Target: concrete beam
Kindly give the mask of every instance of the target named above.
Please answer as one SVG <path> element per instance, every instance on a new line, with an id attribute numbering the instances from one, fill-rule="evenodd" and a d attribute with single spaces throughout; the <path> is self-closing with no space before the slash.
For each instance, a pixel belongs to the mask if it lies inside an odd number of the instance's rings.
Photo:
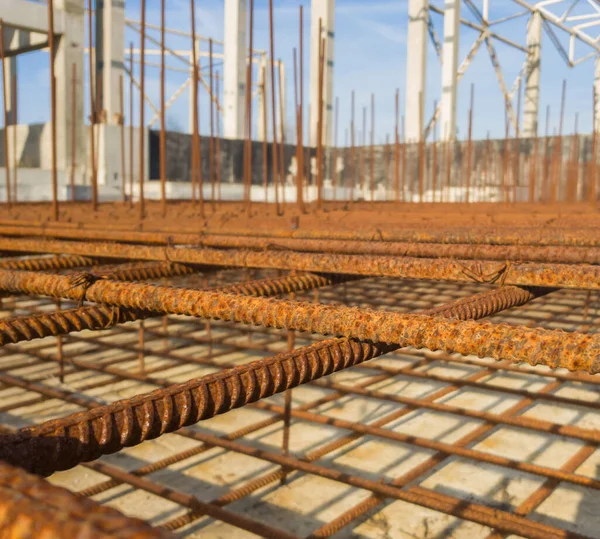
<path id="1" fill-rule="evenodd" d="M 223 123 L 223 134 L 225 139 L 243 139 L 245 134 L 246 67 L 247 63 L 247 0 L 225 0 L 224 49 L 224 89 L 223 106 L 224 110 Z"/>
<path id="2" fill-rule="evenodd" d="M 25 31 L 9 27 L 5 28 L 5 55 L 8 59 L 25 53 L 43 49 L 48 47 L 48 36 L 44 33 Z"/>
<path id="3" fill-rule="evenodd" d="M 458 83 L 457 77 L 459 56 L 460 16 L 460 8 L 461 0 L 446 0 L 444 14 L 444 38 L 443 43 L 441 107 L 441 120 L 440 127 L 442 140 L 454 140 L 456 136 L 457 87 Z"/>
<path id="4" fill-rule="evenodd" d="M 1 15 L 4 25 L 25 31 L 34 32 L 48 33 L 48 9 L 46 4 L 40 4 L 25 0 L 12 0 L 3 2 Z M 60 2 L 55 2 L 54 27 L 55 34 L 63 34 L 65 27 L 65 17 L 59 6 Z"/>
<path id="5" fill-rule="evenodd" d="M 408 7 L 409 23 L 408 21 L 406 94 L 405 118 L 406 140 L 411 143 L 420 140 L 424 130 L 424 112 L 421 104 L 426 102 L 425 86 L 426 82 L 427 51 L 426 47 L 428 32 L 429 0 L 409 0 Z"/>
<path id="6" fill-rule="evenodd" d="M 525 84 L 524 114 L 522 136 L 526 138 L 532 138 L 537 136 L 538 132 L 539 105 L 540 91 L 541 55 L 542 19 L 541 14 L 537 11 L 532 14 L 528 24 L 527 35 L 527 66 Z"/>
<path id="7" fill-rule="evenodd" d="M 324 37 L 326 50 L 323 86 L 323 143 L 324 147 L 331 146 L 333 130 L 333 86 L 334 60 L 335 0 L 311 0 L 311 35 L 310 58 L 310 101 L 311 105 L 310 126 L 310 145 L 314 147 L 317 143 L 319 109 L 318 105 L 319 89 L 319 52 L 320 40 Z M 319 36 L 319 20 L 322 20 L 322 32 Z"/>

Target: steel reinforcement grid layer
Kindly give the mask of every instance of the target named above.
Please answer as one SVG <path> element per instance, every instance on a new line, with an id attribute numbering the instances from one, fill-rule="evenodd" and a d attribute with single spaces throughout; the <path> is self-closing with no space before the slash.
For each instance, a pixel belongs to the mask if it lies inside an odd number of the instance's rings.
<path id="1" fill-rule="evenodd" d="M 503 225 L 487 246 L 429 228 L 433 239 L 409 237 L 406 228 L 355 239 L 300 232 L 291 241 L 223 232 L 205 238 L 206 244 L 135 238 L 108 226 L 104 237 L 68 235 L 69 228 L 0 228 L 0 302 L 0 525 L 7 536 L 88 537 L 331 537 L 512 537 L 600 537 L 600 432 L 600 379 L 599 290 L 595 264 L 596 246 L 592 233 L 576 235 L 575 216 L 553 242 L 532 240 L 539 231 L 523 229 L 523 236 Z"/>

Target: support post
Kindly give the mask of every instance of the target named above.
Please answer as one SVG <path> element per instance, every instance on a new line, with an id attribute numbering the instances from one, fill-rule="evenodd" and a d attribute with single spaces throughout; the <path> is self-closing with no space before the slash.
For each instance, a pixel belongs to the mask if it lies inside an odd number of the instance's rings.
<path id="1" fill-rule="evenodd" d="M 523 128 L 522 133 L 525 138 L 535 138 L 538 133 L 538 126 L 540 86 L 541 54 L 542 20 L 541 14 L 536 11 L 532 15 L 529 21 L 527 32 L 527 65 L 525 87 L 525 95 Z"/>
<path id="2" fill-rule="evenodd" d="M 247 0 L 225 0 L 224 49 L 224 94 L 223 101 L 224 105 L 223 136 L 227 139 L 244 139 L 245 122 L 246 76 L 247 54 L 246 36 L 247 30 Z"/>
<path id="3" fill-rule="evenodd" d="M 455 140 L 456 136 L 456 117 L 457 95 L 457 86 L 458 82 L 457 78 L 460 28 L 460 6 L 461 0 L 446 0 L 445 2 L 442 76 L 441 107 L 441 122 L 440 127 L 442 140 L 447 141 Z"/>
<path id="4" fill-rule="evenodd" d="M 406 142 L 416 142 L 421 139 L 424 127 L 424 116 L 421 104 L 422 99 L 424 103 L 426 99 L 425 85 L 426 81 L 427 51 L 426 47 L 427 43 L 429 11 L 429 0 L 408 0 L 408 33 L 406 90 Z"/>
<path id="5" fill-rule="evenodd" d="M 596 121 L 595 130 L 600 132 L 600 54 L 595 59 L 595 75 L 594 79 L 595 91 L 595 117 Z"/>
<path id="6" fill-rule="evenodd" d="M 310 103 L 312 103 L 310 122 L 310 146 L 316 147 L 317 141 L 319 110 L 318 104 L 319 100 L 319 73 L 320 55 L 319 55 L 321 39 L 325 39 L 325 64 L 323 72 L 323 104 L 322 139 L 324 147 L 330 147 L 332 143 L 333 127 L 333 88 L 335 17 L 335 0 L 312 0 L 311 7 L 311 36 L 310 59 Z M 322 31 L 319 36 L 319 23 L 321 19 Z"/>

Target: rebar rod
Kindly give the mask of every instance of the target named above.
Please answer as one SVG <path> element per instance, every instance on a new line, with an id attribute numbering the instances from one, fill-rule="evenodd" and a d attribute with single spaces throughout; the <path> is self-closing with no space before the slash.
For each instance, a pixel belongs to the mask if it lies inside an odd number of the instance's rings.
<path id="1" fill-rule="evenodd" d="M 109 329 L 118 324 L 160 316 L 160 313 L 139 309 L 130 309 L 97 305 L 53 312 L 45 312 L 28 316 L 17 317 L 0 320 L 0 346 L 52 336 L 64 335 L 85 330 L 99 331 Z M 344 282 L 351 279 L 343 276 L 304 274 L 277 279 L 264 279 L 223 287 L 217 290 L 223 293 L 245 295 L 257 297 L 266 297 L 299 291 L 303 291 Z M 119 270 L 110 274 L 111 278 L 117 280 L 142 280 L 190 273 L 194 270 L 176 265 L 166 266 L 161 274 L 161 267 L 135 268 L 128 270 Z M 174 270 L 169 274 L 168 269 Z"/>
<path id="2" fill-rule="evenodd" d="M 89 499 L 53 485 L 38 477 L 0 462 L 0 526 L 5 537 L 62 537 L 96 539 L 107 537 L 165 538 L 172 536 L 163 530 L 154 529 L 142 520 L 126 517 L 115 509 L 103 507 Z"/>
<path id="3" fill-rule="evenodd" d="M 201 249 L 185 247 L 172 248 L 119 244 L 53 241 L 47 242 L 3 239 L 0 243 L 0 249 L 36 251 L 77 254 L 110 258 L 148 260 L 165 260 L 167 254 L 170 261 L 185 264 L 283 269 L 323 273 L 338 273 L 355 275 L 417 279 L 441 280 L 456 282 L 469 282 L 509 284 L 521 286 L 538 286 L 558 288 L 600 289 L 600 267 L 591 265 L 531 263 L 484 260 L 480 261 L 427 258 L 317 253 L 305 253 L 278 249 L 267 251 Z M 479 251 L 485 253 L 483 246 Z"/>
<path id="4" fill-rule="evenodd" d="M 78 267 L 92 266 L 98 263 L 98 260 L 93 258 L 75 255 L 55 255 L 57 256 L 37 257 L 14 259 L 0 259 L 0 268 L 14 270 L 41 271 L 47 271 L 67 269 Z"/>
<path id="5" fill-rule="evenodd" d="M 105 226 L 95 227 L 87 225 L 80 227 L 47 226 L 32 222 L 4 221 L 0 221 L 0 232 L 3 241 L 11 239 L 6 236 L 94 240 L 164 244 L 168 242 L 191 244 L 202 244 L 206 241 L 235 237 L 241 238 L 308 239 L 383 242 L 435 243 L 444 244 L 547 246 L 600 247 L 600 235 L 596 226 L 579 226 L 550 228 L 542 226 L 528 227 L 509 226 L 433 227 L 414 227 L 383 229 L 334 231 L 330 230 L 273 229 L 257 231 L 253 228 L 216 228 L 197 230 L 181 233 L 181 226 L 178 222 L 178 232 L 133 231 L 129 229 L 111 229 Z M 0 249 L 5 250 L 0 244 Z"/>
<path id="6" fill-rule="evenodd" d="M 395 349 L 398 345 L 367 341 L 334 339 L 219 372 L 208 376 L 94 409 L 25 429 L 0 439 L 0 459 L 19 465 L 30 471 L 44 475 L 70 468 L 76 465 L 142 442 L 270 396 L 363 362 Z M 491 291 L 435 311 L 449 317 L 461 317 L 480 316 L 530 301 L 539 292 L 511 287 Z M 519 348 L 518 339 L 513 338 L 508 348 Z M 580 347 L 581 355 L 585 356 L 585 347 Z M 444 319 L 436 318 L 435 322 L 440 325 Z M 479 334 L 476 329 L 471 336 Z"/>

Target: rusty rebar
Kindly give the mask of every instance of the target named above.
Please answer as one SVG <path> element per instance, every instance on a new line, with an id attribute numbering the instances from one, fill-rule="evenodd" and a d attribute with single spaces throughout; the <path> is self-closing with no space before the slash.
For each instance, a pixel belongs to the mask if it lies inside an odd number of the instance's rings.
<path id="1" fill-rule="evenodd" d="M 12 259 L 0 259 L 0 268 L 14 270 L 39 271 L 52 271 L 97 265 L 98 260 L 93 258 L 76 255 L 56 255 L 54 256 L 48 256 Z"/>
<path id="2" fill-rule="evenodd" d="M 4 48 L 5 42 L 4 22 L 0 18 L 0 66 L 2 70 L 2 83 L 3 105 L 4 137 L 4 154 L 5 176 L 6 200 L 6 204 L 9 209 L 11 208 L 12 199 L 11 192 L 11 181 L 9 161 L 9 143 L 8 126 L 9 122 L 8 107 L 8 95 L 7 72 L 5 68 L 5 52 Z"/>
<path id="3" fill-rule="evenodd" d="M 530 245 L 522 244 L 497 245 L 479 242 L 480 237 L 474 237 L 475 242 L 469 244 L 467 235 L 440 237 L 433 235 L 429 238 L 424 232 L 424 239 L 437 241 L 370 241 L 366 239 L 344 239 L 341 234 L 339 239 L 333 239 L 290 237 L 273 238 L 264 236 L 244 237 L 232 235 L 213 235 L 196 237 L 196 241 L 201 243 L 202 247 L 261 250 L 265 251 L 282 250 L 336 254 L 354 254 L 430 258 L 477 259 L 485 260 L 538 262 L 562 264 L 600 264 L 600 248 L 594 246 L 544 245 Z M 0 238 L 0 246 L 9 251 L 36 252 L 62 252 L 61 248 L 72 249 L 73 245 L 81 245 L 82 249 L 74 249 L 79 253 L 86 253 L 85 245 L 94 250 L 100 244 L 65 243 L 34 241 L 27 239 Z M 462 242 L 450 241 L 446 243 L 438 242 L 445 239 L 454 240 L 462 240 Z M 183 238 L 189 245 L 192 235 Z M 417 240 L 416 237 L 406 234 L 407 239 Z"/>
<path id="4" fill-rule="evenodd" d="M 145 124 L 145 58 L 146 32 L 146 5 L 145 0 L 140 0 L 140 82 L 140 92 L 139 115 L 140 120 L 139 131 L 139 146 L 138 150 L 139 160 L 138 164 L 139 170 L 139 207 L 140 211 L 139 216 L 140 220 L 144 220 L 145 216 L 145 201 L 144 192 L 145 170 L 145 137 L 146 133 Z"/>
<path id="5" fill-rule="evenodd" d="M 34 475 L 0 462 L 0 526 L 5 537 L 62 537 L 94 539 L 108 537 L 126 537 L 147 538 L 172 537 L 163 530 L 155 529 L 141 520 L 127 517 L 114 509 L 103 507 L 87 498 L 53 485 Z"/>
<path id="6" fill-rule="evenodd" d="M 109 329 L 119 324 L 159 316 L 159 313 L 141 309 L 131 309 L 99 305 L 52 312 L 45 312 L 28 316 L 8 318 L 0 321 L 0 346 L 52 336 L 58 336 L 85 330 L 99 331 Z M 352 278 L 336 275 L 301 274 L 277 279 L 265 279 L 245 282 L 216 289 L 223 293 L 245 295 L 256 297 L 264 297 L 309 290 L 352 280 Z M 144 280 L 193 273 L 195 270 L 177 264 L 164 264 L 118 270 L 109 274 L 111 279 L 120 280 Z M 143 348 L 143 338 L 140 334 L 140 348 Z"/>
<path id="7" fill-rule="evenodd" d="M 468 282 L 510 284 L 522 286 L 540 286 L 556 288 L 600 289 L 600 267 L 591 265 L 511 262 L 508 257 L 502 262 L 487 260 L 464 260 L 421 258 L 406 256 L 385 256 L 307 253 L 277 249 L 262 251 L 202 249 L 179 247 L 167 250 L 163 247 L 117 244 L 54 241 L 48 242 L 4 239 L 0 240 L 0 249 L 37 251 L 82 254 L 110 258 L 148 260 L 164 260 L 167 252 L 170 261 L 187 264 L 284 269 L 322 273 L 339 273 L 355 275 Z"/>
<path id="8" fill-rule="evenodd" d="M 600 368 L 600 339 L 598 335 L 524 328 L 500 324 L 450 321 L 423 315 L 405 315 L 388 312 L 366 310 L 335 305 L 315 305 L 308 303 L 250 297 L 228 294 L 135 283 L 125 283 L 109 280 L 99 280 L 86 288 L 74 287 L 69 277 L 42 275 L 30 272 L 13 272 L 0 269 L 0 289 L 79 300 L 86 296 L 88 301 L 129 308 L 140 308 L 157 312 L 223 320 L 252 325 L 358 338 L 407 346 L 509 360 L 515 362 L 527 362 L 533 365 L 543 364 L 553 368 L 559 367 L 596 373 Z"/>
<path id="9" fill-rule="evenodd" d="M 118 402 L 21 430 L 18 434 L 5 436 L 0 442 L 0 458 L 38 474 L 47 475 L 131 446 L 256 401 L 368 360 L 398 348 L 399 344 L 341 339 L 333 339 L 321 343 L 234 368 L 127 400 Z M 534 291 L 511 287 L 489 292 L 434 311 L 448 317 L 461 317 L 480 316 L 530 301 L 538 294 Z M 514 336 L 500 345 L 505 356 L 522 347 L 532 353 L 531 360 L 536 357 L 535 346 L 544 347 L 548 334 L 532 345 L 523 344 Z M 472 322 L 452 322 L 442 318 L 434 318 L 439 329 L 432 331 L 442 337 L 444 329 L 440 327 L 443 323 L 451 324 L 454 331 L 460 332 L 460 324 L 476 324 Z M 484 340 L 483 331 L 473 327 L 468 336 Z M 402 344 L 418 344 L 418 340 L 406 338 L 407 328 L 399 328 L 404 334 Z M 586 357 L 586 346 L 579 346 L 578 352 Z M 549 345 L 549 355 L 556 355 L 557 349 Z M 323 311 L 322 307 L 304 304 L 306 308 L 310 307 Z M 406 317 L 390 314 L 386 315 L 399 320 Z M 483 328 L 491 325 L 477 324 Z"/>

